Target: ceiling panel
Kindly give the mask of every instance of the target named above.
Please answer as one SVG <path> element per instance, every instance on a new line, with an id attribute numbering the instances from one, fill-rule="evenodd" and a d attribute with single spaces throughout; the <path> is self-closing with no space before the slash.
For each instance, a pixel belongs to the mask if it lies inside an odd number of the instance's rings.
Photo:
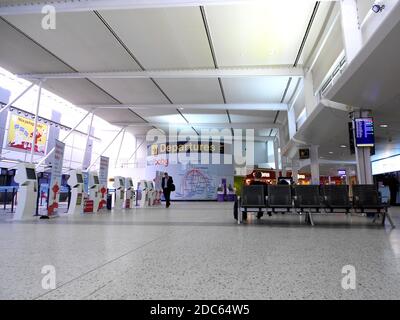
<path id="1" fill-rule="evenodd" d="M 92 12 L 76 12 L 72 13 L 57 13 L 56 26 L 56 30 L 46 30 L 42 28 L 41 23 L 43 16 L 38 14 L 7 16 L 6 19 L 11 23 L 34 40 L 71 66 L 79 71 L 102 71 L 125 70 L 138 70 L 138 66 L 110 32 L 99 18 Z"/>
<path id="2" fill-rule="evenodd" d="M 144 122 L 143 120 L 138 117 L 132 112 L 128 110 L 124 109 L 99 109 L 96 111 L 96 115 L 106 120 L 111 123 L 127 123 L 131 122 L 133 123 Z"/>
<path id="3" fill-rule="evenodd" d="M 287 77 L 255 77 L 251 78 L 223 78 L 222 81 L 227 103 L 279 103 L 281 100 L 289 78 Z"/>
<path id="4" fill-rule="evenodd" d="M 157 82 L 170 99 L 175 103 L 195 104 L 208 103 L 223 103 L 223 100 L 218 80 L 216 79 L 156 79 Z"/>
<path id="5" fill-rule="evenodd" d="M 169 103 L 163 94 L 158 89 L 150 79 L 94 79 L 93 81 L 116 98 L 123 103 L 141 104 L 152 103 L 156 104 L 161 103 Z"/>
<path id="6" fill-rule="evenodd" d="M 0 17 L 0 38 L 3 45 L 0 45 L 0 66 L 13 73 L 24 73 L 47 72 L 69 72 L 71 69 L 47 52 L 12 27 Z"/>
<path id="7" fill-rule="evenodd" d="M 190 112 L 189 113 L 184 110 L 182 112 L 185 117 L 189 122 L 190 123 L 229 123 L 229 120 L 227 116 L 226 111 L 220 110 L 200 110 L 193 109 L 195 110 L 190 110 Z"/>
<path id="8" fill-rule="evenodd" d="M 213 62 L 201 14 L 199 7 L 182 7 L 180 8 L 142 9 L 136 10 L 112 11 L 102 11 L 101 14 L 113 29 L 133 53 L 142 65 L 147 69 L 192 68 L 213 67 Z"/>
<path id="9" fill-rule="evenodd" d="M 293 64 L 301 43 L 316 1 L 305 0 L 303 1 L 286 1 L 242 4 L 238 5 L 214 6 L 206 6 L 206 13 L 219 66 L 247 66 Z"/>
<path id="10" fill-rule="evenodd" d="M 302 54 L 302 60 L 304 63 L 307 61 L 309 65 L 312 61 L 308 61 L 315 52 L 317 46 L 323 38 L 325 24 L 327 24 L 329 19 L 331 15 L 336 16 L 339 10 L 340 4 L 336 1 L 321 1 L 316 15 L 314 19 L 313 23 L 308 35 L 307 40 L 304 46 Z"/>
<path id="11" fill-rule="evenodd" d="M 117 102 L 108 95 L 87 80 L 83 79 L 52 79 L 46 81 L 43 85 L 46 89 L 70 102 L 71 103 L 76 105 L 85 104 L 113 104 Z"/>

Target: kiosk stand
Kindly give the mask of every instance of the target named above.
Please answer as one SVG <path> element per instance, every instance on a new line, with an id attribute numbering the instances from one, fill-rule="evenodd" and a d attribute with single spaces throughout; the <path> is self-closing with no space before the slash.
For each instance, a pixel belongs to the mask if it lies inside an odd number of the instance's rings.
<path id="1" fill-rule="evenodd" d="M 83 180 L 82 171 L 78 169 L 76 170 L 71 171 L 70 176 L 68 179 L 68 184 L 71 188 L 71 196 L 70 203 L 68 211 L 68 214 L 75 215 L 80 215 L 83 211 Z"/>
<path id="2" fill-rule="evenodd" d="M 125 185 L 124 178 L 120 176 L 115 176 L 113 185 L 115 189 L 115 195 L 114 208 L 115 208 L 119 209 L 124 208 L 124 203 Z"/>
<path id="3" fill-rule="evenodd" d="M 136 196 L 135 191 L 133 188 L 133 183 L 132 178 L 125 178 L 125 190 L 126 197 L 125 204 L 125 208 L 133 208 L 136 200 Z"/>
<path id="4" fill-rule="evenodd" d="M 153 206 L 155 203 L 157 195 L 157 191 L 155 189 L 153 181 L 147 181 L 148 192 L 149 202 L 149 206 Z"/>
<path id="5" fill-rule="evenodd" d="M 145 180 L 141 180 L 138 184 L 138 193 L 140 193 L 140 197 L 138 197 L 138 203 L 139 207 L 147 207 L 149 204 L 149 189 L 147 185 L 147 181 Z"/>
<path id="6" fill-rule="evenodd" d="M 89 190 L 88 188 L 89 194 L 89 200 L 93 201 L 93 213 L 94 213 L 98 212 L 99 204 L 101 196 L 100 191 L 100 186 L 98 174 L 96 171 L 90 171 L 89 174 Z"/>
<path id="7" fill-rule="evenodd" d="M 19 220 L 26 219 L 32 217 L 36 213 L 37 197 L 37 180 L 35 168 L 35 164 L 21 163 L 17 165 L 17 169 L 16 174 L 14 178 L 15 182 L 19 183 L 18 193 L 17 195 L 18 203 L 14 217 L 14 220 Z"/>

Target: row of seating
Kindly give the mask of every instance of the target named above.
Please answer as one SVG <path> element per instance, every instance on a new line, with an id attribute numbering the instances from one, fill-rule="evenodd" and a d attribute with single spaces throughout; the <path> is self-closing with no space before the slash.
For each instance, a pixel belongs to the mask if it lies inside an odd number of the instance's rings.
<path id="1" fill-rule="evenodd" d="M 261 218 L 266 211 L 268 214 L 280 212 L 290 212 L 294 209 L 300 213 L 307 211 L 306 220 L 312 224 L 311 211 L 318 212 L 322 210 L 326 212 L 333 212 L 339 210 L 349 213 L 351 209 L 357 212 L 366 212 L 378 214 L 383 214 L 382 223 L 384 223 L 387 212 L 388 204 L 383 203 L 379 193 L 375 185 L 352 185 L 352 197 L 349 196 L 349 186 L 345 185 L 296 185 L 292 186 L 288 185 L 250 185 L 243 187 L 241 195 L 235 202 L 234 213 L 235 219 L 238 219 L 238 212 L 241 211 L 241 220 L 247 220 L 247 212 L 257 212 L 257 218 Z"/>

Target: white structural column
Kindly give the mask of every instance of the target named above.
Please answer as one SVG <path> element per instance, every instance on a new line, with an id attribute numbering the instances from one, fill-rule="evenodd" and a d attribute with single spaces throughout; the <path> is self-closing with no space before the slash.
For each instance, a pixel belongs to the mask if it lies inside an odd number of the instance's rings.
<path id="1" fill-rule="evenodd" d="M 35 150 L 37 134 L 37 129 L 38 117 L 40 106 L 41 94 L 42 86 L 42 82 L 40 82 L 38 88 L 38 93 L 37 104 L 36 108 L 34 124 L 32 140 L 31 147 L 31 154 L 30 163 L 33 163 L 34 154 Z"/>
<path id="2" fill-rule="evenodd" d="M 318 150 L 319 146 L 315 145 L 312 145 L 310 148 L 310 158 L 311 178 L 311 183 L 315 185 L 319 185 L 320 181 L 320 177 L 319 162 Z"/>
<path id="3" fill-rule="evenodd" d="M 303 81 L 304 81 L 304 95 L 306 110 L 306 114 L 309 116 L 317 105 L 318 101 L 317 102 L 317 98 L 315 95 L 312 71 L 308 71 L 310 72 L 307 72 Z"/>
<path id="4" fill-rule="evenodd" d="M 278 179 L 279 175 L 280 168 L 279 167 L 279 148 L 278 141 L 276 138 L 273 142 L 274 152 L 274 156 L 275 170 L 275 174 L 276 180 Z"/>
<path id="5" fill-rule="evenodd" d="M 359 184 L 373 184 L 372 168 L 371 161 L 371 154 L 370 156 L 371 148 L 369 147 L 357 147 L 356 145 L 355 149 L 357 165 L 357 178 Z M 369 117 L 371 112 L 367 111 L 360 111 L 354 113 L 354 117 Z M 353 134 L 355 134 L 354 121 L 353 123 Z M 355 136 L 353 141 L 356 141 Z"/>
<path id="6" fill-rule="evenodd" d="M 294 183 L 298 184 L 298 175 L 299 165 L 299 161 L 294 159 L 293 158 L 291 162 L 292 172 L 292 176 Z"/>
<path id="7" fill-rule="evenodd" d="M 357 2 L 356 0 L 340 0 L 341 15 L 342 29 L 343 36 L 347 63 L 351 62 L 358 53 L 362 47 L 363 40 L 358 19 Z"/>

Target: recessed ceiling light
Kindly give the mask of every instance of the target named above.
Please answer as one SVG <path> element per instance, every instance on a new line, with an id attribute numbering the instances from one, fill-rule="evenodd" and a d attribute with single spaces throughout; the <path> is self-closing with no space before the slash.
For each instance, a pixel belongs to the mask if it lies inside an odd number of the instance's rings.
<path id="1" fill-rule="evenodd" d="M 341 148 L 347 148 L 347 146 L 345 145 L 340 145 Z"/>
<path id="2" fill-rule="evenodd" d="M 330 150 L 329 154 L 333 154 L 332 150 L 331 152 Z"/>
<path id="3" fill-rule="evenodd" d="M 386 124 L 381 124 L 380 127 L 382 128 L 386 128 L 389 126 Z"/>

